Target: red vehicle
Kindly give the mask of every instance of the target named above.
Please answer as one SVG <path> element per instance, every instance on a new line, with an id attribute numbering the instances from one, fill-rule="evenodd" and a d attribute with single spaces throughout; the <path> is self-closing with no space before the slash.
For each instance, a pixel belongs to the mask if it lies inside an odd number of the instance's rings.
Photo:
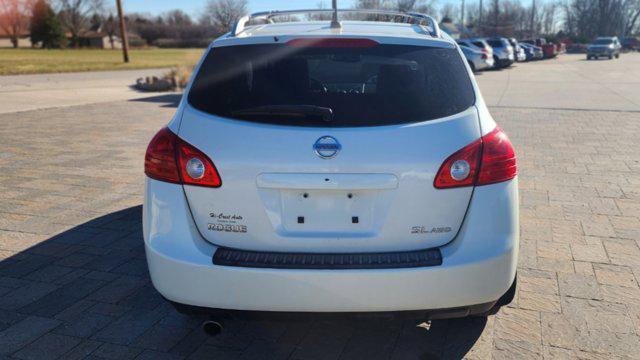
<path id="1" fill-rule="evenodd" d="M 538 39 L 530 40 L 524 40 L 523 42 L 538 46 L 542 48 L 544 57 L 546 59 L 552 58 L 556 56 L 559 52 L 555 45 L 551 43 L 547 43 L 546 39 L 542 38 L 536 38 Z"/>

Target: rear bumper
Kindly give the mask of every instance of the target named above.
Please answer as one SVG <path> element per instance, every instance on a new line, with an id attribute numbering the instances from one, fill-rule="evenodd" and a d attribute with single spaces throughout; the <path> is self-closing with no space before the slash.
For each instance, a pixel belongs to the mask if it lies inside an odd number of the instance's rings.
<path id="1" fill-rule="evenodd" d="M 463 308 L 495 302 L 508 290 L 515 276 L 518 244 L 518 217 L 517 180 L 476 188 L 464 224 L 455 240 L 441 248 L 443 265 L 423 268 L 349 270 L 314 270 L 245 268 L 213 265 L 211 260 L 217 247 L 202 239 L 193 222 L 180 186 L 147 179 L 144 212 L 144 230 L 145 246 L 152 283 L 165 298 L 177 303 L 206 308 L 234 310 L 280 312 L 382 312 Z"/>
<path id="2" fill-rule="evenodd" d="M 514 62 L 514 60 L 510 59 L 504 59 L 498 58 L 495 63 L 496 63 L 496 66 L 501 67 L 507 67 L 511 66 Z"/>
<path id="3" fill-rule="evenodd" d="M 477 71 L 478 70 L 483 70 L 488 69 L 494 66 L 493 58 L 489 63 L 489 61 L 480 59 L 481 60 L 474 61 L 474 65 Z"/>
<path id="4" fill-rule="evenodd" d="M 349 318 L 358 319 L 395 319 L 428 320 L 458 318 L 462 317 L 487 314 L 491 311 L 496 303 L 495 301 L 487 303 L 455 308 L 423 310 L 405 311 L 373 312 L 291 312 L 236 310 L 220 309 L 201 307 L 178 303 L 168 300 L 181 314 L 200 316 L 209 316 L 215 319 L 230 319 L 268 321 L 286 321 L 333 320 Z"/>

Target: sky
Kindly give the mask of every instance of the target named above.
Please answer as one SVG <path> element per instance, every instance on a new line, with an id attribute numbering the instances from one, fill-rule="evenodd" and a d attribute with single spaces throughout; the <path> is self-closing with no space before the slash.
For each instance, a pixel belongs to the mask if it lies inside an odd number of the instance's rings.
<path id="1" fill-rule="evenodd" d="M 199 13 L 205 7 L 206 0 L 183 0 L 179 1 L 173 0 L 122 0 L 125 12 L 132 12 L 149 13 L 154 15 L 178 8 L 186 12 L 195 17 L 198 17 Z M 302 9 L 303 8 L 316 8 L 319 0 L 248 0 L 250 12 L 270 10 Z M 338 0 L 339 7 L 351 7 L 355 0 Z M 324 0 L 325 6 L 330 6 L 330 0 Z"/>

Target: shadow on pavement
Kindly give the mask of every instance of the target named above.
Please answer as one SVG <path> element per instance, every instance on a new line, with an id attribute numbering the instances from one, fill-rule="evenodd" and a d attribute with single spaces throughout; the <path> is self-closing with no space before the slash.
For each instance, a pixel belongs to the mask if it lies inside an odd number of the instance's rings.
<path id="1" fill-rule="evenodd" d="M 52 237 L 26 250 L 0 261 L 0 290 L 4 291 L 0 297 L 0 355 L 19 356 L 31 353 L 31 347 L 39 348 L 56 345 L 46 343 L 51 336 L 63 335 L 96 343 L 97 347 L 115 345 L 128 348 L 133 352 L 140 350 L 171 354 L 177 357 L 208 358 L 212 353 L 224 352 L 226 358 L 307 358 L 335 354 L 338 359 L 448 359 L 463 358 L 479 339 L 486 325 L 487 318 L 476 318 L 434 321 L 427 326 L 417 326 L 417 322 L 397 319 L 361 319 L 258 321 L 228 320 L 223 323 L 225 330 L 218 337 L 207 337 L 200 328 L 203 319 L 195 319 L 179 314 L 153 288 L 148 275 L 142 235 L 142 206 L 136 206 L 96 218 Z M 70 346 L 59 354 L 65 357 L 75 348 Z M 154 101 L 164 101 L 172 96 L 162 96 Z M 28 332 L 25 327 L 35 329 Z"/>
<path id="2" fill-rule="evenodd" d="M 160 103 L 162 107 L 170 107 L 175 108 L 179 105 L 182 95 L 178 93 L 173 93 L 169 94 L 158 95 L 144 98 L 133 99 L 129 101 L 134 102 L 143 102 L 156 103 Z"/>

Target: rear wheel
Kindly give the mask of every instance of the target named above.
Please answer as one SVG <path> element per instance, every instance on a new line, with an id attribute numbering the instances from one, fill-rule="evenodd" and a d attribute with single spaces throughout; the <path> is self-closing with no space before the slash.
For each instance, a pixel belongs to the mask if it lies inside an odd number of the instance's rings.
<path id="1" fill-rule="evenodd" d="M 593 59 L 591 58 L 593 57 L 589 55 L 588 54 L 586 59 L 589 60 Z"/>
<path id="2" fill-rule="evenodd" d="M 617 59 L 621 56 L 620 55 L 619 53 L 615 55 L 616 60 Z"/>
<path id="3" fill-rule="evenodd" d="M 498 69 L 503 67 L 502 64 L 499 59 L 495 54 L 494 56 L 494 66 L 497 70 Z"/>

